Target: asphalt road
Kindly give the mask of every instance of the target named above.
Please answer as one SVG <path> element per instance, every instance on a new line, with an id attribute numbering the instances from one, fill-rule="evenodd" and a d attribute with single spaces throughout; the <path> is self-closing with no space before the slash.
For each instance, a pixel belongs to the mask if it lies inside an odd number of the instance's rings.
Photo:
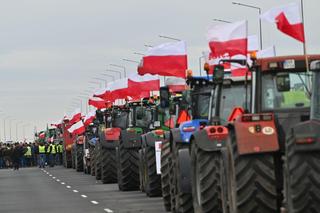
<path id="1" fill-rule="evenodd" d="M 102 184 L 96 180 L 93 176 L 83 174 L 71 169 L 66 169 L 62 167 L 56 167 L 43 170 L 36 168 L 23 168 L 18 171 L 8 170 L 0 170 L 0 212 L 4 212 L 8 213 L 12 212 L 16 213 L 20 212 L 27 213 L 44 213 L 68 212 L 72 213 L 87 212 L 109 212 L 107 213 L 117 212 L 121 213 L 128 212 L 140 212 L 160 213 L 165 212 L 161 198 L 149 198 L 144 194 L 138 191 L 130 192 L 119 192 L 117 184 Z"/>

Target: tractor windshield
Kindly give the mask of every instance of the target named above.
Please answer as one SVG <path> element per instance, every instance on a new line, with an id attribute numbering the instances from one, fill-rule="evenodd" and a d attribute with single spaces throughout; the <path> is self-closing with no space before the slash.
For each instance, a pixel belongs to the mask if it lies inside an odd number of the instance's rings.
<path id="1" fill-rule="evenodd" d="M 308 107 L 310 106 L 310 95 L 307 88 L 308 83 L 308 77 L 305 72 L 285 72 L 281 73 L 268 73 L 263 75 L 262 80 L 262 110 L 286 109 L 291 108 L 289 109 Z"/>
<path id="2" fill-rule="evenodd" d="M 113 124 L 112 125 L 113 127 L 117 127 L 122 129 L 126 129 L 128 126 L 128 112 L 126 111 L 119 111 L 114 114 Z"/>
<path id="3" fill-rule="evenodd" d="M 192 100 L 193 98 L 192 105 L 192 109 L 193 119 L 208 119 L 209 111 L 210 93 L 208 92 L 206 93 L 196 93 L 192 95 Z"/>
<path id="4" fill-rule="evenodd" d="M 227 122 L 230 115 L 235 107 L 241 107 L 245 109 L 249 107 L 250 95 L 250 87 L 246 88 L 243 81 L 239 82 L 233 82 L 229 85 L 224 85 L 223 87 L 221 99 L 220 114 L 221 122 L 223 123 Z"/>
<path id="5" fill-rule="evenodd" d="M 136 125 L 137 127 L 148 128 L 152 119 L 152 113 L 151 109 L 145 108 L 147 107 L 137 106 L 135 109 L 135 119 Z"/>

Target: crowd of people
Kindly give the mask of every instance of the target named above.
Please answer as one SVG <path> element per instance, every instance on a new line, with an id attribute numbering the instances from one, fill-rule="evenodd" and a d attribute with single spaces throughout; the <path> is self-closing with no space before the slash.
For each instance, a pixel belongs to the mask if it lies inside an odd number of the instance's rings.
<path id="1" fill-rule="evenodd" d="M 47 165 L 51 167 L 58 165 L 62 165 L 62 159 L 63 147 L 62 143 L 57 144 L 53 143 L 23 143 L 19 142 L 13 143 L 0 143 L 0 169 L 10 169 L 19 170 L 20 167 L 29 167 L 38 166 L 43 168 Z"/>

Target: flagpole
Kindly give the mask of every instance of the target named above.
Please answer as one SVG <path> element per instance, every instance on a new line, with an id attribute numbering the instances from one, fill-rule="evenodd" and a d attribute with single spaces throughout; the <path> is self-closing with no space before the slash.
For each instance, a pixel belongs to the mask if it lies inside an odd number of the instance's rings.
<path id="1" fill-rule="evenodd" d="M 301 8 L 301 13 L 302 19 L 303 29 L 304 37 L 303 48 L 303 52 L 305 57 L 306 65 L 306 69 L 308 73 L 309 71 L 309 65 L 307 53 L 306 42 L 306 36 L 305 31 L 304 27 L 305 29 L 304 16 L 304 9 L 303 0 L 300 0 Z"/>

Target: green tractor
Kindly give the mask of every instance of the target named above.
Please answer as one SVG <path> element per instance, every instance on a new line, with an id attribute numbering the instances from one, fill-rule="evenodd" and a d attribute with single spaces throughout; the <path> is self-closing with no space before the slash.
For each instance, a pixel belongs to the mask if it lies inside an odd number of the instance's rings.
<path id="1" fill-rule="evenodd" d="M 117 161 L 118 175 L 117 174 L 119 188 L 121 191 L 138 190 L 140 186 L 139 167 L 139 151 L 141 148 L 141 135 L 149 131 L 152 118 L 152 114 L 151 110 L 146 110 L 150 105 L 147 99 L 140 101 L 130 102 L 126 104 L 127 108 L 129 122 L 129 127 L 126 129 L 121 131 L 119 145 L 116 150 L 117 157 Z"/>
<path id="2" fill-rule="evenodd" d="M 146 111 L 150 111 L 152 115 L 150 124 L 149 129 L 150 131 L 142 135 L 141 136 L 141 148 L 139 151 L 139 156 L 140 164 L 139 162 L 140 180 L 140 191 L 146 192 L 147 196 L 151 197 L 162 196 L 161 179 L 161 148 L 166 139 L 165 137 L 165 133 L 168 132 L 169 128 L 168 124 L 166 125 L 170 119 L 169 110 L 161 108 L 159 104 L 155 105 L 151 105 L 148 107 L 146 107 Z"/>

